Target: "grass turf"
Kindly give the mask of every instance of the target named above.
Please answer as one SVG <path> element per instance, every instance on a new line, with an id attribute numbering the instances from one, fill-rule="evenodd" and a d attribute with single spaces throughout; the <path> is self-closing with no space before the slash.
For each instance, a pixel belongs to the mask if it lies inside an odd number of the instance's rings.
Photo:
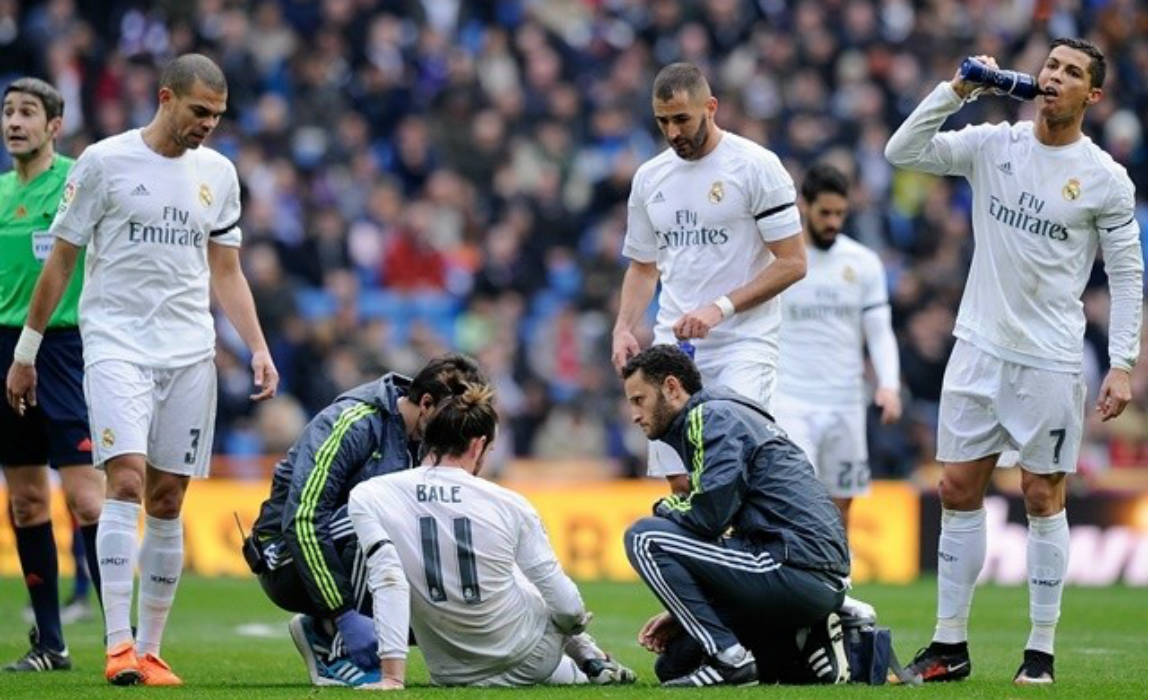
<path id="1" fill-rule="evenodd" d="M 165 640 L 164 656 L 187 683 L 183 688 L 115 688 L 102 681 L 101 625 L 96 621 L 78 623 L 65 629 L 76 667 L 69 673 L 0 674 L 0 697 L 9 700 L 51 698 L 242 698 L 254 700 L 324 696 L 364 697 L 360 692 L 337 688 L 312 688 L 285 628 L 290 616 L 267 602 L 255 581 L 187 577 L 183 580 Z M 1065 592 L 1057 655 L 1058 683 L 1052 687 L 1017 688 L 1009 682 L 1019 663 L 1028 628 L 1026 588 L 985 587 L 977 591 L 971 630 L 974 676 L 965 682 L 918 687 L 759 687 L 706 691 L 712 697 L 829 698 L 1035 698 L 1114 699 L 1147 697 L 1147 592 L 1145 588 L 1070 588 Z M 651 667 L 653 657 L 637 646 L 633 636 L 644 620 L 658 609 L 656 600 L 640 584 L 584 583 L 580 588 L 596 617 L 591 630 L 603 647 L 639 672 L 639 685 L 619 688 L 536 688 L 528 690 L 430 688 L 418 652 L 411 654 L 408 690 L 388 697 L 461 699 L 520 697 L 565 698 L 618 698 L 683 697 L 684 692 L 658 689 Z M 931 579 L 908 586 L 859 586 L 854 593 L 878 607 L 881 622 L 892 627 L 897 651 L 904 662 L 929 638 L 933 622 L 935 587 Z M 18 579 L 0 579 L 1 658 L 5 663 L 27 650 L 19 611 L 27 598 Z"/>

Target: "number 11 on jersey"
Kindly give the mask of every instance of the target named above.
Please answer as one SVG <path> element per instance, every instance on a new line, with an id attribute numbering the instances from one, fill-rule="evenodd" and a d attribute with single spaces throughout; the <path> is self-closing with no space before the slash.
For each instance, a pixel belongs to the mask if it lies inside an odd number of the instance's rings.
<path id="1" fill-rule="evenodd" d="M 460 579 L 459 583 L 463 602 L 469 605 L 478 604 L 482 599 L 473 544 L 471 522 L 469 518 L 453 518 L 453 528 Z M 439 530 L 434 517 L 421 517 L 419 520 L 425 578 L 430 600 L 436 603 L 447 601 L 447 597 L 439 548 Z"/>

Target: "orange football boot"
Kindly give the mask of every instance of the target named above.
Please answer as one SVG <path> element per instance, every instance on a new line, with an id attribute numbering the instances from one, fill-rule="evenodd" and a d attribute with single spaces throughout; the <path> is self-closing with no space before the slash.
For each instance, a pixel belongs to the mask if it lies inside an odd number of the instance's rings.
<path id="1" fill-rule="evenodd" d="M 156 655 L 147 652 L 140 659 L 139 667 L 142 674 L 142 684 L 148 686 L 179 686 L 183 684 L 182 679 L 175 674 L 169 665 Z"/>
<path id="2" fill-rule="evenodd" d="M 134 646 L 131 642 L 125 642 L 115 646 L 106 653 L 106 662 L 105 677 L 111 683 L 117 685 L 134 685 L 142 680 L 141 665 L 137 657 Z"/>

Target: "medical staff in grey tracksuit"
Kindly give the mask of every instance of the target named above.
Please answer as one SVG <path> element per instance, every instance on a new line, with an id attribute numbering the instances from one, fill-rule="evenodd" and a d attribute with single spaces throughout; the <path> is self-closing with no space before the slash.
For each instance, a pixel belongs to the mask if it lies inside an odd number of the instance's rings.
<path id="1" fill-rule="evenodd" d="M 812 673 L 811 682 L 845 682 L 848 672 L 836 610 L 843 601 L 850 569 L 848 546 L 840 515 L 806 457 L 759 405 L 726 388 L 703 389 L 691 359 L 672 345 L 656 345 L 633 358 L 623 370 L 626 393 L 636 419 L 649 435 L 672 446 L 689 468 L 690 493 L 665 497 L 655 504 L 653 516 L 639 520 L 626 531 L 625 548 L 633 567 L 669 611 L 662 634 L 677 622 L 692 642 L 696 667 L 668 670 L 665 657 L 659 674 L 665 685 L 751 684 L 759 679 L 753 652 L 767 637 L 794 639 Z M 678 659 L 690 658 L 679 645 Z"/>

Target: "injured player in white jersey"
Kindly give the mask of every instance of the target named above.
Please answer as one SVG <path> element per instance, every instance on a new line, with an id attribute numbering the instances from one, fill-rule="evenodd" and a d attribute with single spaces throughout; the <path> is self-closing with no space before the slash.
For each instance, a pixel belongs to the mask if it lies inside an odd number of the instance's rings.
<path id="1" fill-rule="evenodd" d="M 359 687 L 383 690 L 405 687 L 409 625 L 422 652 L 433 685 L 520 686 L 539 684 L 621 684 L 635 682 L 634 672 L 610 659 L 584 630 L 591 618 L 573 581 L 562 571 L 535 509 L 522 496 L 477 476 L 496 434 L 497 420 L 490 387 L 470 384 L 464 392 L 440 401 L 424 432 L 425 457 L 420 467 L 371 479 L 353 488 L 349 500 L 349 514 L 366 557 L 382 676 L 380 681 Z"/>

